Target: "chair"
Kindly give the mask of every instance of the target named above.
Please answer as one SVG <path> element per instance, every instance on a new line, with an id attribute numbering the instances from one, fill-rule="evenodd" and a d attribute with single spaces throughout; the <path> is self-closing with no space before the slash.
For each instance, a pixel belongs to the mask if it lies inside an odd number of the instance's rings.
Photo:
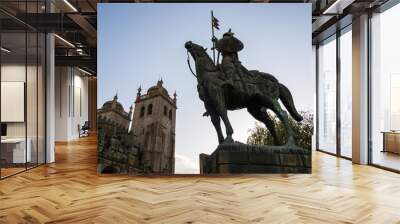
<path id="1" fill-rule="evenodd" d="M 90 136 L 89 135 L 89 130 L 90 128 L 89 121 L 85 121 L 84 125 L 81 128 L 79 124 L 78 126 L 79 132 L 79 138 L 84 137 Z"/>

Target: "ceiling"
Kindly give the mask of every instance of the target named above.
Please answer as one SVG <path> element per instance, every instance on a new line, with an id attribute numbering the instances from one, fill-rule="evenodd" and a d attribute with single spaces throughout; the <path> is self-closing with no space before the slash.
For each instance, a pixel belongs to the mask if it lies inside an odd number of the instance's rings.
<path id="1" fill-rule="evenodd" d="M 3 32 L 9 32 L 14 33 L 28 29 L 43 32 L 55 32 L 58 36 L 55 41 L 56 47 L 56 65 L 62 65 L 79 66 L 95 74 L 96 73 L 97 49 L 97 14 L 96 7 L 98 3 L 170 2 L 248 2 L 261 3 L 265 2 L 270 3 L 311 3 L 313 12 L 312 21 L 312 28 L 313 44 L 317 43 L 325 37 L 330 35 L 336 31 L 337 23 L 344 27 L 347 23 L 351 23 L 351 17 L 379 6 L 388 0 L 263 0 L 215 1 L 211 0 L 199 1 L 194 0 L 190 1 L 148 0 L 48 0 L 47 6 L 45 0 L 32 1 L 2 0 L 0 3 L 0 19 Z M 339 19 L 343 22 L 338 23 Z"/>
<path id="2" fill-rule="evenodd" d="M 6 56 L 9 58 L 18 58 L 18 55 L 26 54 L 25 50 L 25 32 L 53 32 L 56 34 L 55 43 L 56 65 L 78 66 L 88 71 L 93 74 L 96 74 L 97 60 L 97 17 L 96 6 L 99 1 L 93 0 L 47 0 L 47 6 L 45 0 L 26 1 L 10 0 L 1 0 L 0 5 L 0 17 L 3 43 L 7 43 L 7 47 L 14 50 Z M 37 48 L 32 45 L 28 44 L 27 51 L 29 59 L 30 52 Z"/>

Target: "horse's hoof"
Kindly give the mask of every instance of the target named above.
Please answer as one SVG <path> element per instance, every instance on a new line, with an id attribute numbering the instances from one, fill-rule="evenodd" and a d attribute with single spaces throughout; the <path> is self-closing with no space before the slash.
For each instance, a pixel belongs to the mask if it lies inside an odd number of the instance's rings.
<path id="1" fill-rule="evenodd" d="M 234 143 L 234 141 L 232 137 L 227 137 L 223 142 L 224 144 L 229 143 Z"/>

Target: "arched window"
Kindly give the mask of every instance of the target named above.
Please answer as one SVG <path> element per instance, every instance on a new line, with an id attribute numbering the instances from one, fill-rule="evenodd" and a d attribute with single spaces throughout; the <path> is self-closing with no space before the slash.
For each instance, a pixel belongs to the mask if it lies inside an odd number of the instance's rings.
<path id="1" fill-rule="evenodd" d="M 153 106 L 151 103 L 148 107 L 147 114 L 148 112 L 148 115 L 152 114 L 152 110 Z"/>
<path id="2" fill-rule="evenodd" d="M 164 106 L 164 115 L 167 116 L 167 108 L 168 107 Z"/>
<path id="3" fill-rule="evenodd" d="M 170 110 L 169 113 L 169 119 L 172 120 L 172 110 Z"/>
<path id="4" fill-rule="evenodd" d="M 142 106 L 140 112 L 140 117 L 143 117 L 145 113 L 145 108 L 146 107 Z"/>

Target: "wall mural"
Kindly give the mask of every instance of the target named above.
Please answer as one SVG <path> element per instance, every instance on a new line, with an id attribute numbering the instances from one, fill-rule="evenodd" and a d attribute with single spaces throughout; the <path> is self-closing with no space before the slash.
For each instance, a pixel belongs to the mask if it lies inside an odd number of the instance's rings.
<path id="1" fill-rule="evenodd" d="M 112 5 L 102 4 L 99 11 L 99 31 L 101 38 L 98 48 L 105 48 L 99 56 L 99 84 L 99 93 L 97 117 L 98 137 L 98 172 L 104 174 L 114 173 L 134 175 L 151 174 L 163 175 L 195 173 L 200 174 L 261 173 L 311 173 L 311 153 L 313 129 L 312 107 L 313 77 L 311 73 L 311 41 L 309 19 L 310 7 L 306 4 L 298 15 L 304 33 L 291 29 L 297 24 L 275 23 L 254 29 L 249 25 L 250 21 L 262 24 L 260 17 L 282 19 L 282 15 L 275 13 L 278 8 L 293 16 L 293 10 L 300 8 L 282 4 L 266 4 L 259 8 L 249 6 L 241 11 L 233 4 L 199 4 L 199 9 L 192 4 L 146 5 Z M 110 14 L 116 12 L 122 16 L 135 18 L 130 25 L 136 31 L 130 32 L 110 24 Z M 114 51 L 121 56 L 120 60 L 101 60 Z M 134 98 L 132 95 L 132 86 L 129 82 L 139 84 Z M 115 44 L 113 49 L 107 47 L 111 39 L 116 43 L 124 43 L 124 47 Z M 233 17 L 241 13 L 248 18 L 239 21 Z M 297 38 L 310 41 L 300 47 Z M 171 95 L 167 89 L 172 87 L 175 92 Z M 178 92 L 183 94 L 178 104 Z M 275 46 L 285 40 L 285 45 Z M 141 74 L 145 72 L 162 75 Z M 214 13 L 222 15 L 217 19 Z M 292 45 L 297 47 L 288 50 Z M 118 34 L 111 37 L 110 33 Z"/>

